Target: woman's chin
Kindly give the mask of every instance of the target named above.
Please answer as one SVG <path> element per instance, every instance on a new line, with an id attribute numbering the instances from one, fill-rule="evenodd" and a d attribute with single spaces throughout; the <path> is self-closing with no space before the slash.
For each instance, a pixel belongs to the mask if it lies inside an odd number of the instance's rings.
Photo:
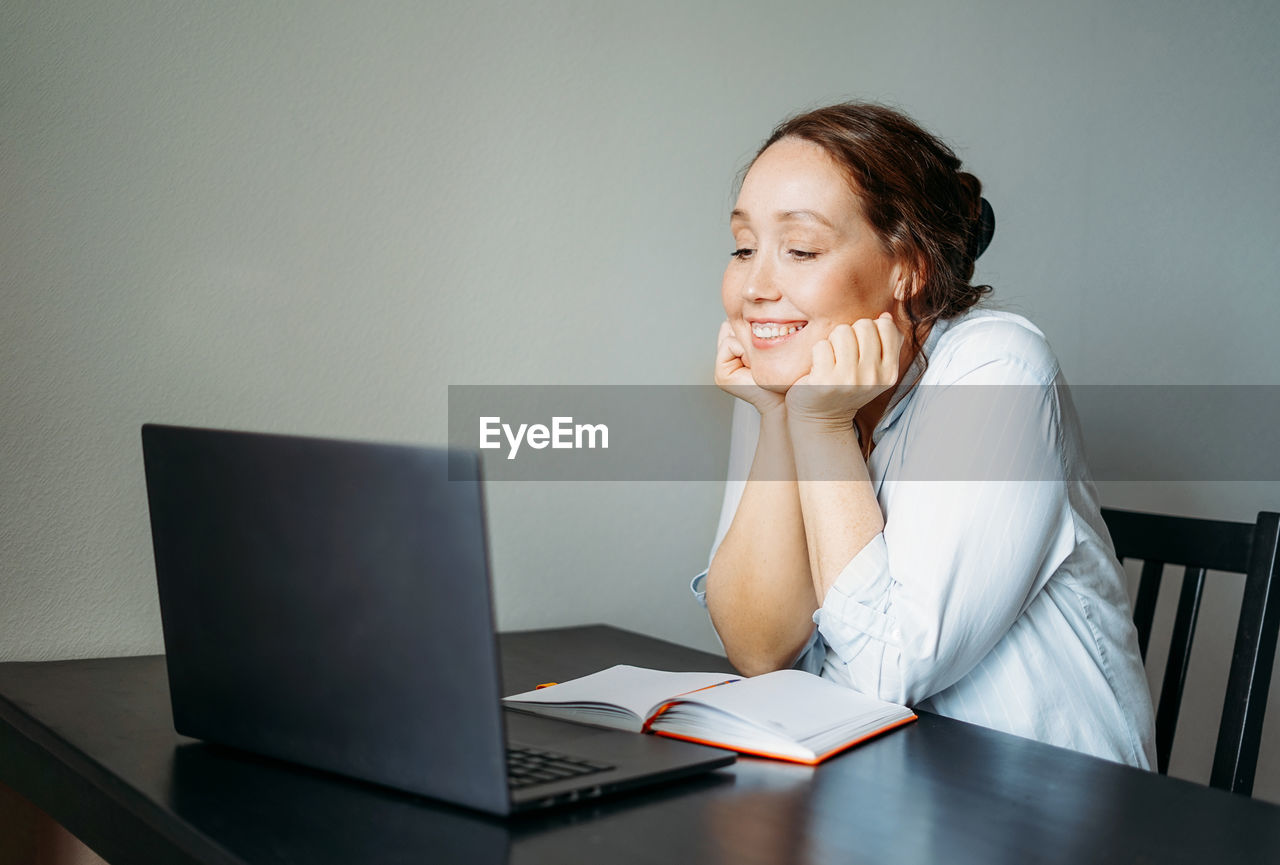
<path id="1" fill-rule="evenodd" d="M 786 394 L 793 384 L 803 376 L 806 371 L 764 369 L 756 367 L 751 370 L 757 386 L 763 389 L 781 395 Z"/>
<path id="2" fill-rule="evenodd" d="M 784 357 L 768 352 L 762 352 L 749 359 L 748 367 L 757 386 L 764 390 L 784 396 L 794 383 L 808 373 L 808 363 L 800 364 L 795 357 Z M 809 353 L 807 349 L 802 355 L 807 362 Z"/>

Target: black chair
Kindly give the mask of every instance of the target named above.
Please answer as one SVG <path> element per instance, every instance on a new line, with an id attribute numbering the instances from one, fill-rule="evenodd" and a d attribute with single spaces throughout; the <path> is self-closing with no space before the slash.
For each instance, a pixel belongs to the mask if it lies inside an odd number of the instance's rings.
<path id="1" fill-rule="evenodd" d="M 1158 772 L 1167 772 L 1206 571 L 1244 573 L 1246 581 L 1210 782 L 1210 786 L 1251 795 L 1280 622 L 1280 554 L 1280 513 L 1260 512 L 1256 524 L 1176 517 L 1103 508 L 1102 512 L 1120 559 L 1133 558 L 1144 562 L 1133 612 L 1144 662 L 1163 570 L 1166 563 L 1186 567 L 1156 717 L 1156 744 Z"/>

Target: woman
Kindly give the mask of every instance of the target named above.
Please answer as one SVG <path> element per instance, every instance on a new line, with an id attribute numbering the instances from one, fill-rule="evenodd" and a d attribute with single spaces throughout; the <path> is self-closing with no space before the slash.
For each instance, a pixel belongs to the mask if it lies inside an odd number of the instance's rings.
<path id="1" fill-rule="evenodd" d="M 1140 767 L 1153 765 L 1153 714 L 1123 582 L 1085 466 L 1079 429 L 1056 361 L 1041 332 L 1021 317 L 974 307 L 990 287 L 970 285 L 975 260 L 991 237 L 994 219 L 979 186 L 947 146 L 894 110 L 855 102 L 821 109 L 784 121 L 762 147 L 744 177 L 730 221 L 735 247 L 721 286 L 727 320 L 720 328 L 715 381 L 736 398 L 730 477 L 710 569 L 693 581 L 733 664 L 746 675 L 794 665 L 882 698 Z"/>

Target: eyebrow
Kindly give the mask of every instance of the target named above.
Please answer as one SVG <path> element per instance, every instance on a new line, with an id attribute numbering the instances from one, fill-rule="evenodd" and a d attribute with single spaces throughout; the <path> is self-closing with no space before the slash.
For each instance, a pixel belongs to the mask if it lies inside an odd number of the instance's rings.
<path id="1" fill-rule="evenodd" d="M 825 217 L 816 211 L 804 209 L 778 211 L 774 216 L 781 221 L 799 221 L 812 220 L 834 229 L 834 225 Z M 735 208 L 730 215 L 730 220 L 739 219 L 750 222 L 749 217 L 745 211 Z"/>

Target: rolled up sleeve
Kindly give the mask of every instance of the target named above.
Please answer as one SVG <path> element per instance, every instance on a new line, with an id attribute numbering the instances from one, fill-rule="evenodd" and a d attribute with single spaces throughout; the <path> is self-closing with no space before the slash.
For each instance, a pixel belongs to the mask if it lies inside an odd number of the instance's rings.
<path id="1" fill-rule="evenodd" d="M 690 589 L 696 601 L 705 609 L 707 605 L 706 598 L 705 582 L 708 571 L 704 569 L 701 573 L 694 577 L 690 584 Z"/>

